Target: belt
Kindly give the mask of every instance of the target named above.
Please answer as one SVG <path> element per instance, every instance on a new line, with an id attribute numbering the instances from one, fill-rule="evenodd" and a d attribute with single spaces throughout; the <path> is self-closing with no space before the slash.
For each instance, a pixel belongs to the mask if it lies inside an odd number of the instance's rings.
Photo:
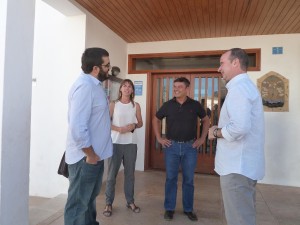
<path id="1" fill-rule="evenodd" d="M 195 140 L 196 139 L 192 139 L 187 141 L 183 141 L 171 140 L 173 141 L 180 144 L 194 142 Z"/>

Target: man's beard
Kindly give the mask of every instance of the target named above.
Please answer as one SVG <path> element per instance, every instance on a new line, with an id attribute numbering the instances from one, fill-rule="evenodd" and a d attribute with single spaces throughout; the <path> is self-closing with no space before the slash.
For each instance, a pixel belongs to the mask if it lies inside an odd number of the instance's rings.
<path id="1" fill-rule="evenodd" d="M 108 71 L 106 72 L 103 71 L 101 67 L 100 66 L 100 70 L 97 76 L 98 80 L 102 81 L 101 82 L 107 79 L 108 79 Z"/>

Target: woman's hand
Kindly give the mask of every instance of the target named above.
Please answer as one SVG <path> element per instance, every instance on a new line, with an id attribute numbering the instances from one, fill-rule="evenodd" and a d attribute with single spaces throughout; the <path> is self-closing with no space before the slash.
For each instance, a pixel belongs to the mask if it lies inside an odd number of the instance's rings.
<path id="1" fill-rule="evenodd" d="M 134 123 L 132 124 L 128 124 L 128 125 L 123 127 L 119 127 L 119 132 L 121 133 L 125 133 L 130 132 L 135 129 L 135 124 Z"/>

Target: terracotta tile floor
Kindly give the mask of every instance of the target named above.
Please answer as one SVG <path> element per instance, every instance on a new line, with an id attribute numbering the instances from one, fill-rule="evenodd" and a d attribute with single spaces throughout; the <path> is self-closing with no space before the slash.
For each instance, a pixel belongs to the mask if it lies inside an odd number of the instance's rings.
<path id="1" fill-rule="evenodd" d="M 210 225 L 226 225 L 223 208 L 219 182 L 219 177 L 204 175 L 195 174 L 195 193 L 194 210 L 198 216 L 199 220 L 195 222 L 190 221 L 182 212 L 181 183 L 181 178 L 179 180 L 176 210 L 173 221 L 165 221 L 163 218 L 164 210 L 163 206 L 165 173 L 157 171 L 136 172 L 135 197 L 136 204 L 141 207 L 141 211 L 138 215 L 125 207 L 126 203 L 123 191 L 123 171 L 121 171 L 118 176 L 115 201 L 113 205 L 113 213 L 111 217 L 105 217 L 102 213 L 105 205 L 104 186 L 97 200 L 98 219 L 101 225 L 162 225 L 166 224 L 179 225 L 193 224 Z M 282 186 L 257 184 L 257 225 L 300 225 L 300 188 Z M 46 206 L 43 207 L 42 200 L 36 199 L 42 206 L 31 207 L 30 216 L 30 225 L 63 225 L 63 209 L 66 196 L 61 195 Z M 39 222 L 36 215 L 42 215 L 42 213 L 48 213 L 52 210 L 51 215 Z M 35 204 L 33 200 L 31 204 Z M 44 208 L 44 211 L 40 211 Z"/>

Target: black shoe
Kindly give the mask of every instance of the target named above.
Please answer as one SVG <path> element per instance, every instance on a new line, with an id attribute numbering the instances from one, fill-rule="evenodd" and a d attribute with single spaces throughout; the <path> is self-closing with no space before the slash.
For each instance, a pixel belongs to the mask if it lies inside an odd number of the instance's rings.
<path id="1" fill-rule="evenodd" d="M 184 214 L 188 216 L 188 218 L 192 221 L 197 221 L 198 220 L 197 215 L 193 212 L 184 212 Z"/>
<path id="2" fill-rule="evenodd" d="M 167 211 L 169 210 L 165 211 L 164 218 L 164 219 L 169 221 L 173 219 L 174 211 Z"/>

